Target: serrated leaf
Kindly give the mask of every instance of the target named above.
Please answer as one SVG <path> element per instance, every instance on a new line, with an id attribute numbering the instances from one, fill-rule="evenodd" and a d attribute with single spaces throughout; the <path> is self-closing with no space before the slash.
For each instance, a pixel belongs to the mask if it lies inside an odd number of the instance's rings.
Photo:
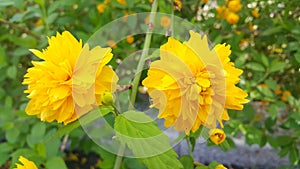
<path id="1" fill-rule="evenodd" d="M 159 129 L 153 119 L 141 112 L 132 111 L 128 111 L 116 117 L 115 125 L 114 126 L 118 140 L 124 145 L 127 145 L 128 147 L 133 153 L 135 157 L 140 158 L 143 163 L 150 169 L 156 169 L 158 168 L 169 169 L 184 168 L 180 162 L 177 158 L 177 155 L 171 147 L 169 138 Z"/>

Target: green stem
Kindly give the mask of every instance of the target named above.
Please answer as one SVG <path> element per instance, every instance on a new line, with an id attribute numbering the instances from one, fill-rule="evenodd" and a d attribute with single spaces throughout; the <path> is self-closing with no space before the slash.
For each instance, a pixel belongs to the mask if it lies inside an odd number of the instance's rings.
<path id="1" fill-rule="evenodd" d="M 189 153 L 189 154 L 192 158 L 193 156 L 191 145 L 188 137 L 186 137 L 187 146 Z"/>
<path id="2" fill-rule="evenodd" d="M 158 4 L 158 0 L 154 0 L 152 5 L 150 17 L 150 21 L 149 22 L 144 45 L 141 57 L 138 63 L 137 69 L 135 75 L 135 77 L 132 83 L 132 90 L 130 98 L 130 102 L 131 102 L 129 109 L 134 109 L 134 105 L 136 100 L 136 97 L 140 80 L 142 71 L 145 63 L 145 59 L 148 55 L 152 34 L 151 30 L 153 29 L 155 14 L 157 10 Z"/>
<path id="3" fill-rule="evenodd" d="M 153 29 L 153 25 L 156 11 L 157 11 L 158 5 L 158 0 L 154 0 L 152 6 L 151 10 L 149 23 L 145 39 L 145 41 L 141 57 L 139 60 L 136 71 L 134 81 L 133 79 L 132 86 L 132 90 L 131 94 L 130 99 L 131 104 L 129 105 L 129 109 L 134 109 L 134 105 L 136 100 L 136 97 L 140 80 L 142 71 L 145 63 L 145 59 L 148 55 L 152 34 L 151 30 Z M 114 169 L 119 169 L 121 166 L 123 154 L 124 154 L 125 148 L 124 146 L 120 146 L 119 150 L 118 155 L 115 162 Z"/>

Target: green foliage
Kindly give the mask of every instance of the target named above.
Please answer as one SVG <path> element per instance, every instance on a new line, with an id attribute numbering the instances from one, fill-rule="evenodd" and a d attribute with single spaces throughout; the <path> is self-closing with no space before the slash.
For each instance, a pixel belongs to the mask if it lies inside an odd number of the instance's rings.
<path id="1" fill-rule="evenodd" d="M 183 168 L 181 164 L 177 159 L 177 155 L 171 147 L 169 143 L 170 141 L 168 137 L 161 131 L 153 121 L 153 119 L 141 112 L 129 111 L 116 117 L 115 128 L 118 140 L 125 146 L 128 146 L 133 153 L 136 157 L 140 157 L 142 162 L 150 169 L 163 168 Z"/>
<path id="2" fill-rule="evenodd" d="M 266 1 L 241 1 L 243 8 L 238 14 L 240 18 L 237 24 L 231 25 L 219 18 L 211 0 L 206 5 L 201 2 L 196 7 L 196 1 L 190 0 L 182 0 L 183 6 L 181 11 L 174 11 L 174 14 L 191 22 L 208 34 L 212 43 L 225 43 L 230 44 L 232 49 L 231 60 L 239 68 L 243 69 L 240 86 L 249 93 L 250 104 L 245 105 L 242 111 L 229 111 L 230 119 L 225 125 L 224 130 L 227 135 L 226 140 L 218 146 L 225 151 L 236 146 L 231 138 L 241 134 L 245 135 L 245 143 L 251 145 L 256 144 L 262 146 L 268 144 L 278 152 L 279 156 L 289 158 L 291 165 L 281 168 L 288 168 L 299 165 L 300 111 L 300 75 L 299 71 L 300 59 L 300 39 L 299 6 L 298 1 L 282 0 L 275 0 L 270 3 Z M 23 77 L 27 69 L 32 66 L 31 60 L 39 60 L 30 53 L 28 49 L 43 49 L 48 43 L 46 38 L 64 30 L 68 30 L 85 43 L 93 33 L 106 24 L 120 17 L 130 14 L 151 11 L 151 5 L 148 0 L 126 0 L 127 5 L 125 6 L 113 0 L 105 8 L 103 13 L 97 12 L 97 5 L 105 1 L 69 0 L 52 1 L 48 0 L 0 0 L 0 111 L 0 168 L 8 164 L 13 168 L 20 155 L 27 157 L 37 164 L 50 169 L 55 168 L 67 168 L 63 160 L 66 154 L 60 150 L 63 136 L 69 135 L 69 150 L 95 151 L 102 158 L 99 168 L 113 168 L 116 156 L 101 149 L 91 141 L 80 127 L 80 122 L 76 121 L 66 126 L 55 123 L 45 123 L 34 117 L 29 116 L 24 112 L 28 101 L 23 91 L 27 88 L 22 85 Z M 151 143 L 145 140 L 144 145 L 139 145 L 134 141 L 130 141 L 124 137 L 119 136 L 119 141 L 125 144 L 136 154 L 143 156 L 145 148 L 149 154 L 157 152 L 156 145 L 160 145 L 169 150 L 164 153 L 150 158 L 133 159 L 125 158 L 122 164 L 122 168 L 145 168 L 144 163 L 149 168 L 156 168 L 155 164 L 161 168 L 166 165 L 190 168 L 195 167 L 193 157 L 183 156 L 178 159 L 175 152 L 170 148 L 169 141 L 161 132 L 155 123 L 146 115 L 136 112 L 128 112 L 118 116 L 114 125 L 113 107 L 101 107 L 102 115 L 96 111 L 84 117 L 83 122 L 87 124 L 96 118 L 102 116 L 122 134 L 136 138 L 146 138 L 159 135 L 160 141 L 155 140 Z M 144 40 L 144 35 L 136 35 L 133 44 L 128 43 L 124 40 L 118 42 L 117 47 L 113 49 L 114 57 L 110 64 L 116 69 L 118 59 L 123 60 L 134 51 L 142 49 Z M 192 151 L 196 145 L 196 141 L 200 136 L 208 139 L 208 130 L 204 129 L 181 138 L 188 138 Z M 159 12 L 173 13 L 172 1 L 166 0 L 159 0 Z M 154 35 L 151 46 L 158 47 L 166 41 L 166 37 Z M 137 21 L 132 17 L 123 22 L 125 26 L 133 28 L 137 25 Z M 207 168 L 213 168 L 219 163 L 213 162 L 210 166 L 199 165 L 196 169 Z M 254 9 L 258 9 L 259 14 L 258 18 L 253 17 L 250 12 Z M 216 0 L 218 6 L 225 5 L 225 0 Z M 159 53 L 155 52 L 148 58 L 159 58 Z M 150 120 L 143 123 L 134 123 L 135 118 L 139 120 Z M 291 92 L 290 97 L 283 94 L 287 91 Z M 214 144 L 208 140 L 208 145 Z M 279 6 L 284 3 L 284 7 Z M 251 23 L 254 27 L 250 27 Z"/>

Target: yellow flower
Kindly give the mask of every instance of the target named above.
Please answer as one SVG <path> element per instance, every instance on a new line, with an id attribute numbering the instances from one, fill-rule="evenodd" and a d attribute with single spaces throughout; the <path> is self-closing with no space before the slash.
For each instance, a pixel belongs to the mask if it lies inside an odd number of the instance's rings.
<path id="1" fill-rule="evenodd" d="M 154 0 L 149 0 L 149 4 L 150 2 L 152 5 L 153 1 Z"/>
<path id="2" fill-rule="evenodd" d="M 237 12 L 241 10 L 242 6 L 240 2 L 240 0 L 230 0 L 228 3 L 228 8 L 233 12 Z"/>
<path id="3" fill-rule="evenodd" d="M 210 136 L 210 140 L 217 145 L 221 143 L 225 140 L 226 136 L 226 135 L 223 130 L 219 129 L 215 128 L 217 129 L 214 129 L 210 130 L 209 134 Z"/>
<path id="4" fill-rule="evenodd" d="M 105 0 L 104 4 L 106 5 L 110 4 L 110 0 Z"/>
<path id="5" fill-rule="evenodd" d="M 97 4 L 97 9 L 99 13 L 103 13 L 105 9 L 106 5 L 103 3 L 98 5 Z"/>
<path id="6" fill-rule="evenodd" d="M 228 16 L 229 12 L 229 9 L 224 6 L 221 6 L 216 8 L 218 15 L 219 18 L 223 18 L 224 19 Z"/>
<path id="7" fill-rule="evenodd" d="M 126 0 L 117 0 L 117 2 L 125 6 L 127 5 L 126 2 Z"/>
<path id="8" fill-rule="evenodd" d="M 252 16 L 256 18 L 260 17 L 259 16 L 259 13 L 257 9 L 255 9 L 251 11 Z"/>
<path id="9" fill-rule="evenodd" d="M 206 4 L 208 1 L 209 0 L 201 0 L 202 3 Z"/>
<path id="10" fill-rule="evenodd" d="M 134 42 L 134 37 L 132 36 L 127 36 L 126 38 L 126 42 L 130 44 Z"/>
<path id="11" fill-rule="evenodd" d="M 218 165 L 217 165 L 215 169 L 227 169 L 224 165 L 220 164 Z"/>
<path id="12" fill-rule="evenodd" d="M 229 60 L 230 50 L 230 46 L 218 45 L 212 50 L 210 50 L 206 37 L 201 38 L 200 34 L 190 31 L 191 38 L 186 42 L 182 43 L 173 38 L 169 38 L 167 43 L 160 47 L 160 60 L 152 62 L 148 71 L 148 76 L 142 83 L 147 89 L 153 103 L 151 106 L 159 109 L 158 118 L 164 118 L 166 127 L 174 126 L 174 130 L 185 131 L 188 135 L 191 129 L 194 133 L 201 125 L 211 128 L 215 128 L 218 121 L 223 127 L 222 120 L 230 120 L 226 108 L 241 110 L 244 107 L 241 105 L 249 101 L 244 98 L 248 95 L 242 90 L 234 85 L 239 82 L 238 76 L 243 72 L 239 69 L 235 68 L 233 63 Z"/>
<path id="13" fill-rule="evenodd" d="M 239 16 L 236 14 L 232 12 L 229 12 L 226 18 L 226 21 L 230 24 L 232 25 L 237 23 L 239 20 Z"/>
<path id="14" fill-rule="evenodd" d="M 107 43 L 108 46 L 114 49 L 117 47 L 116 42 L 112 40 L 108 40 Z"/>
<path id="15" fill-rule="evenodd" d="M 162 16 L 160 20 L 160 23 L 162 27 L 167 28 L 170 26 L 171 22 L 171 21 L 170 17 L 166 16 Z"/>
<path id="16" fill-rule="evenodd" d="M 44 61 L 33 61 L 33 67 L 29 68 L 27 74 L 25 74 L 23 84 L 29 85 L 25 93 L 29 93 L 28 97 L 30 100 L 25 110 L 28 115 L 36 115 L 43 121 L 51 122 L 56 120 L 60 123 L 67 124 L 75 120 L 93 108 L 95 103 L 101 106 L 101 94 L 106 91 L 114 92 L 116 87 L 116 82 L 118 79 L 112 69 L 106 65 L 112 58 L 111 48 L 102 48 L 98 46 L 90 50 L 88 45 L 82 46 L 82 40 L 78 41 L 67 31 L 65 31 L 61 34 L 57 33 L 57 35 L 50 38 L 48 38 L 49 46 L 45 49 L 41 51 L 32 49 L 31 52 Z"/>
<path id="17" fill-rule="evenodd" d="M 176 10 L 180 11 L 182 7 L 182 4 L 180 0 L 174 0 L 174 10 Z"/>
<path id="18" fill-rule="evenodd" d="M 291 96 L 291 92 L 289 91 L 286 91 L 282 92 L 282 95 L 281 100 L 287 102 L 288 101 L 287 96 Z"/>
<path id="19" fill-rule="evenodd" d="M 37 27 L 41 25 L 42 25 L 43 21 L 43 19 L 39 18 L 41 19 L 38 19 L 35 23 L 36 28 Z"/>
<path id="20" fill-rule="evenodd" d="M 22 155 L 21 157 L 20 155 L 19 160 L 21 163 L 21 164 L 16 163 L 16 165 L 17 167 L 13 169 L 38 169 L 36 165 L 31 161 L 30 161 L 24 157 Z"/>

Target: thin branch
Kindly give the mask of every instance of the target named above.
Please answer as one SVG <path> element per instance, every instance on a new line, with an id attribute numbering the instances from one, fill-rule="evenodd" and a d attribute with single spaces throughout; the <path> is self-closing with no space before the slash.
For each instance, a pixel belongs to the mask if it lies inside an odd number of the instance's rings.
<path id="1" fill-rule="evenodd" d="M 24 33 L 25 33 L 37 39 L 38 40 L 42 39 L 40 37 L 29 30 L 23 27 L 21 27 L 6 20 L 2 19 L 0 19 L 0 23 L 2 23 L 11 27 L 15 29 L 17 29 Z"/>

